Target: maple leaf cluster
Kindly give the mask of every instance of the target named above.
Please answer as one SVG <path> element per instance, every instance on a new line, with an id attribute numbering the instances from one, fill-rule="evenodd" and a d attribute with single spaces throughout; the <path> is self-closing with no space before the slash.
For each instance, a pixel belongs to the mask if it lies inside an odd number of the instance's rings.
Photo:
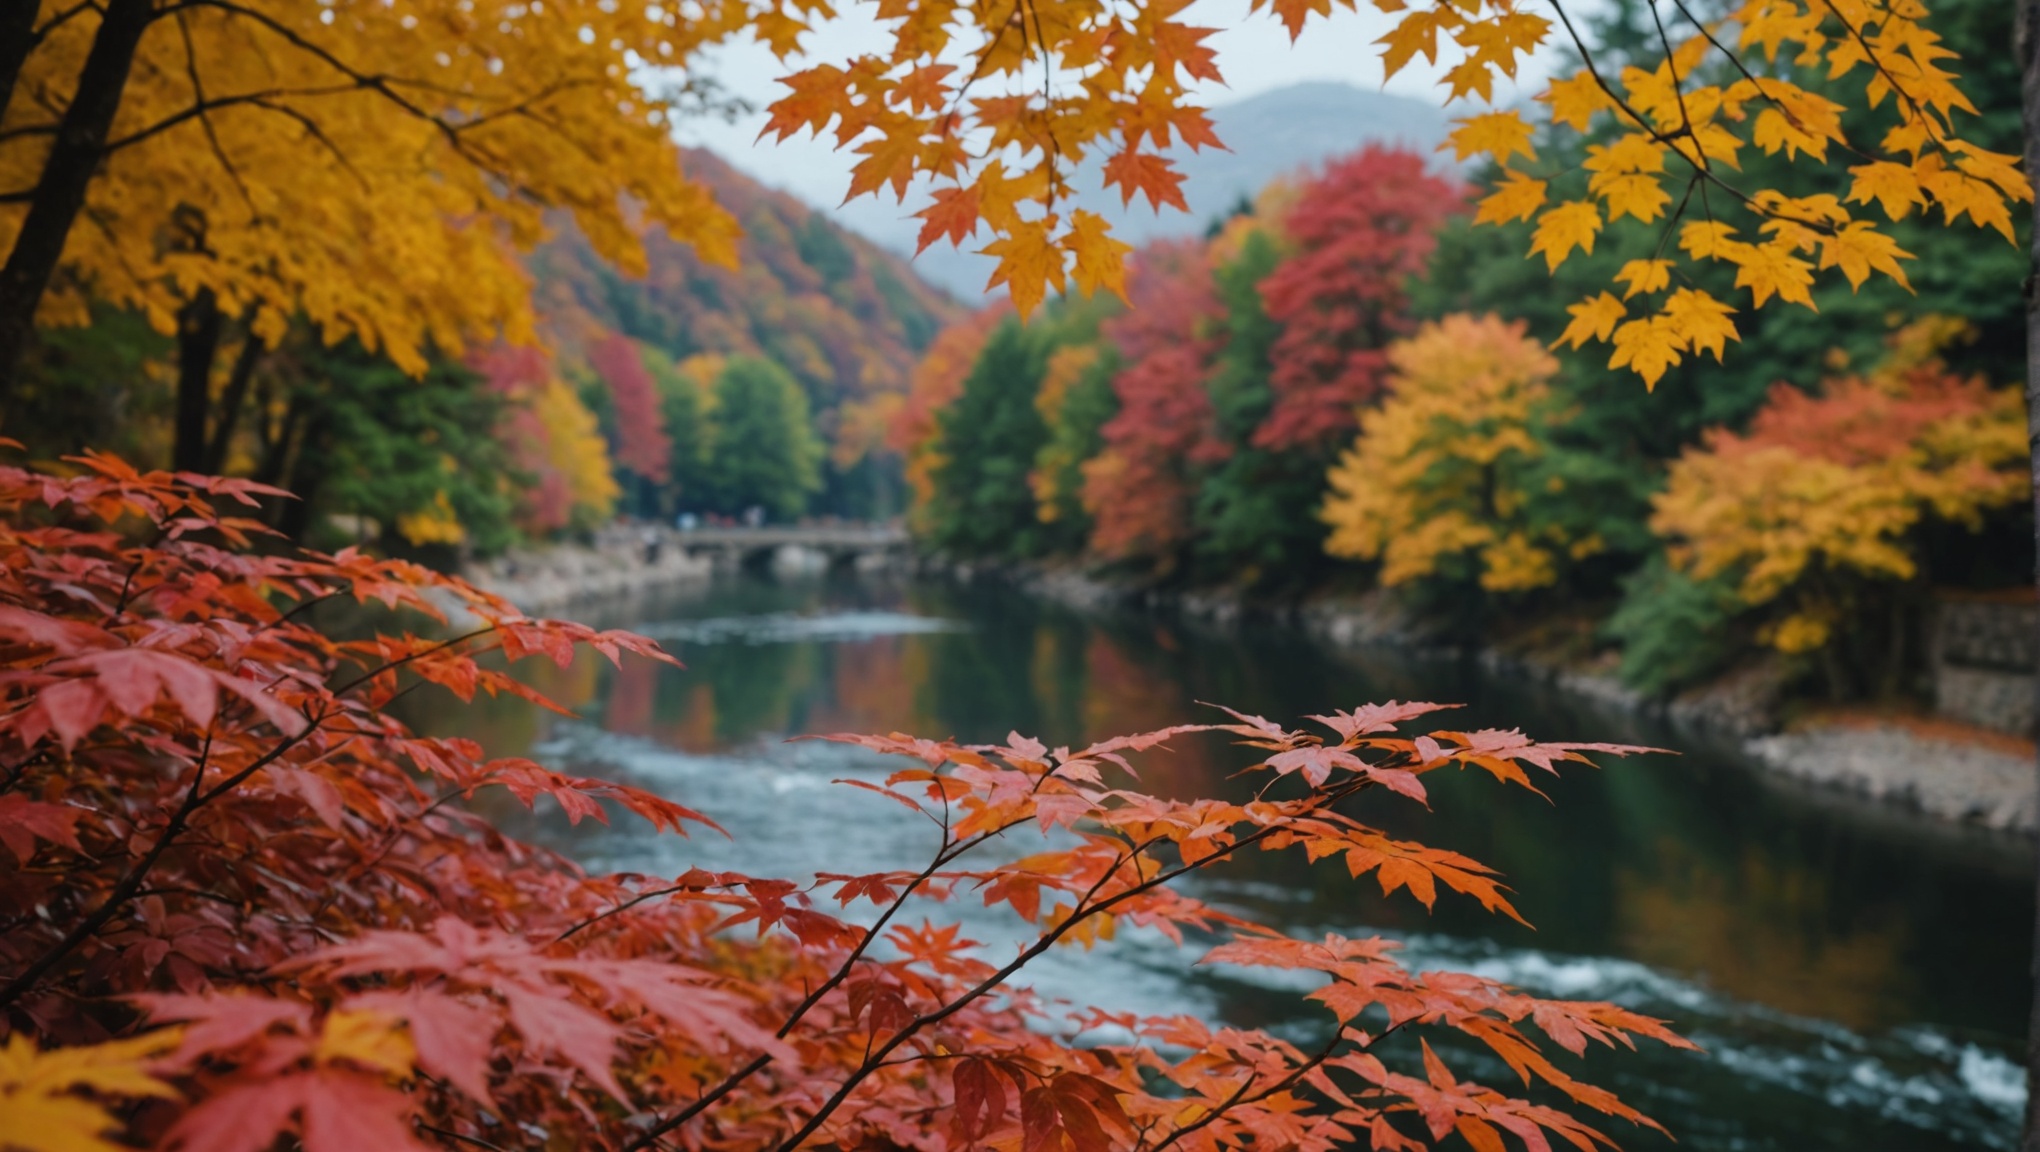
<path id="1" fill-rule="evenodd" d="M 545 700 L 506 669 L 525 658 L 667 659 L 649 640 L 526 617 L 492 596 L 400 561 L 278 550 L 237 509 L 276 494 L 250 482 L 155 473 L 89 454 L 54 473 L 0 466 L 0 919 L 0 1133 L 31 1148 L 263 1149 L 286 1137 L 309 1152 L 441 1148 L 1008 1147 L 1037 1152 L 1427 1147 L 1456 1133 L 1480 1147 L 1608 1144 L 1575 1114 L 1461 1078 L 1424 1042 L 1404 1060 L 1384 1037 L 1454 1033 L 1492 1050 L 1517 1077 L 1593 1113 L 1649 1122 L 1563 1067 L 1564 1055 L 1644 1037 L 1688 1047 L 1661 1023 L 1607 1004 L 1539 1000 L 1480 977 L 1409 971 L 1383 939 L 1293 941 L 1200 902 L 1175 883 L 1249 851 L 1301 852 L 1430 905 L 1448 890 L 1515 917 L 1496 873 L 1472 859 L 1387 835 L 1361 818 L 1367 804 L 1425 803 L 1428 773 L 1470 767 L 1517 786 L 1620 745 L 1539 744 L 1514 731 L 1401 733 L 1436 705 L 1387 703 L 1313 718 L 1303 730 L 1244 715 L 1055 750 L 1016 734 L 997 747 L 893 736 L 831 736 L 908 762 L 870 792 L 930 816 L 932 849 L 924 869 L 785 880 L 693 869 L 674 877 L 589 874 L 548 851 L 512 841 L 460 804 L 484 789 L 553 803 L 575 822 L 628 811 L 663 832 L 720 833 L 708 817 L 670 799 L 408 731 L 387 706 L 418 687 Z M 1121 924 L 1218 938 L 1207 960 L 1320 972 L 1329 1033 L 1317 1047 L 1186 1017 L 1140 1018 L 1097 1009 L 1065 1024 L 1015 978 L 1050 947 L 1107 940 Z M 1203 735 L 1228 735 L 1251 750 L 1251 796 L 1165 800 L 1137 790 L 1136 759 Z M 1014 957 L 999 960 L 926 912 L 949 897 L 1005 906 L 1034 932 Z M 329 602 L 376 606 L 439 622 L 429 633 L 320 631 L 312 622 Z M 1035 837 L 1041 851 L 1013 860 L 978 849 Z M 1122 1039 L 1078 1046 L 1073 1031 L 1109 1025 Z"/>
<path id="2" fill-rule="evenodd" d="M 1614 277 L 1626 287 L 1620 297 L 1604 290 L 1574 305 L 1562 344 L 1609 343 L 1611 368 L 1628 368 L 1653 387 L 1669 368 L 1703 353 L 1721 361 L 1727 343 L 1740 339 L 1732 304 L 1684 281 L 1693 265 L 1731 267 L 1753 310 L 1774 299 L 1818 310 L 1811 292 L 1822 273 L 1836 272 L 1854 289 L 1878 275 L 1910 289 L 1903 262 L 1911 259 L 1875 217 L 1894 222 L 1938 209 L 1947 226 L 1964 219 L 2014 240 L 2010 206 L 2031 200 L 2032 190 L 2016 159 L 1966 139 L 1963 117 L 1978 115 L 1951 68 L 1955 55 L 1929 27 L 1927 5 L 1838 0 L 1748 0 L 1705 20 L 1684 5 L 1657 26 L 1663 53 L 1655 67 L 1602 68 L 1562 8 L 1557 12 L 1584 66 L 1540 92 L 1549 129 L 1599 136 L 1587 147 L 1585 196 L 1553 203 L 1551 187 L 1561 173 L 1537 170 L 1536 126 L 1515 108 L 1482 112 L 1460 119 L 1448 143 L 1460 160 L 1485 156 L 1500 167 L 1491 190 L 1479 203 L 1479 222 L 1537 221 L 1530 249 L 1554 270 L 1575 252 L 1592 253 L 1602 231 L 1627 217 L 1661 233 L 1658 256 L 1628 261 Z M 1384 39 L 1390 75 L 1421 53 L 1435 64 L 1442 36 L 1460 58 L 1445 77 L 1450 99 L 1489 98 L 1495 74 L 1514 76 L 1518 63 L 1552 35 L 1552 22 L 1503 0 L 1412 7 Z M 1809 170 L 1806 183 L 1791 190 L 1742 184 L 1741 159 L 1751 149 Z M 1860 108 L 1853 109 L 1794 80 L 1840 95 L 1859 84 Z M 1859 110 L 1867 115 L 1853 138 L 1844 117 Z M 1666 254 L 1673 238 L 1684 262 Z"/>

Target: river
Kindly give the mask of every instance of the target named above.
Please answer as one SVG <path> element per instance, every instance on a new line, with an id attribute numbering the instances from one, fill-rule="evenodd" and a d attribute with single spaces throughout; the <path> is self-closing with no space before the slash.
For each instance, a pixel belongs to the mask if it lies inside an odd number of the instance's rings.
<path id="1" fill-rule="evenodd" d="M 1434 913 L 1333 868 L 1307 870 L 1291 856 L 1253 856 L 1192 890 L 1295 933 L 1397 936 L 1412 968 L 1472 970 L 1555 998 L 1608 1000 L 1667 1019 L 1706 1048 L 1700 1055 L 1658 1049 L 1590 1058 L 1585 1073 L 1665 1124 L 1684 1149 L 1881 1152 L 2013 1148 L 2025 1092 L 2020 1066 L 2033 892 L 2029 849 L 1786 785 L 1677 733 L 1460 663 L 1329 651 L 1281 630 L 1247 627 L 1224 635 L 1142 616 L 1084 616 L 1004 589 L 848 579 L 776 583 L 747 577 L 589 618 L 655 636 L 687 664 L 679 670 L 633 660 L 617 671 L 592 658 L 537 681 L 578 714 L 562 720 L 509 700 L 429 713 L 421 726 L 477 736 L 493 755 L 521 755 L 650 787 L 716 817 L 734 836 L 655 837 L 630 824 L 504 818 L 595 868 L 672 875 L 696 865 L 787 877 L 920 866 L 930 849 L 928 826 L 890 802 L 830 782 L 879 778 L 895 764 L 852 747 L 783 739 L 801 733 L 901 731 L 989 743 L 1015 730 L 1057 746 L 1199 718 L 1201 699 L 1282 720 L 1388 698 L 1464 702 L 1439 727 L 1520 727 L 1539 739 L 1642 742 L 1681 751 L 1567 771 L 1543 799 L 1480 776 L 1430 778 L 1432 812 L 1402 801 L 1378 814 L 1389 831 L 1468 854 L 1502 870 L 1532 931 L 1445 894 Z M 1037 988 L 1078 1003 L 1149 1012 L 1191 1011 L 1304 1039 L 1323 1023 L 1303 984 L 1265 981 L 1244 970 L 1192 966 L 1197 954 L 1133 932 L 1091 951 L 1057 950 L 1028 972 Z M 1144 777 L 1153 791 L 1219 791 L 1243 760 L 1223 742 L 1184 740 Z M 1014 927 L 965 901 L 949 909 L 980 940 L 1013 939 Z M 1506 1068 L 1467 1050 L 1447 1054 L 1457 1071 L 1508 1088 Z M 1606 1129 L 1627 1149 L 1674 1148 L 1664 1138 L 1619 1122 Z"/>

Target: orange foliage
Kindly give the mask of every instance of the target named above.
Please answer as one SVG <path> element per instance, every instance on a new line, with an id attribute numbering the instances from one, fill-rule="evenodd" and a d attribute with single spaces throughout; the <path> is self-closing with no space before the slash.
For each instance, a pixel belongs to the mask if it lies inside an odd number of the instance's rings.
<path id="1" fill-rule="evenodd" d="M 1870 376 L 1829 380 L 1818 397 L 1780 383 L 1744 435 L 1718 428 L 1671 466 L 1666 490 L 1655 500 L 1652 527 L 1669 540 L 1673 563 L 1698 577 L 1733 576 L 1743 602 L 1754 607 L 1785 601 L 1785 612 L 1767 630 L 1772 644 L 1791 653 L 1825 645 L 1847 608 L 1836 580 L 1905 581 L 1919 570 L 1909 533 L 1927 517 L 1976 529 L 1987 512 L 2019 503 L 2030 495 L 2029 453 L 2018 391 L 1991 387 L 1980 378 L 1960 379 L 1918 351 L 1910 328 L 1898 334 L 1894 361 Z"/>

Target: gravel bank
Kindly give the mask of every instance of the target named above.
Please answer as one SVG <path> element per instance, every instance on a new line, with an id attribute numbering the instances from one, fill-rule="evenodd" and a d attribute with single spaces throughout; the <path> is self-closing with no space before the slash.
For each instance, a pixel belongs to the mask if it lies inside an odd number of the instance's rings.
<path id="1" fill-rule="evenodd" d="M 2040 828 L 2040 812 L 2036 812 L 2036 770 L 2032 753 L 1890 724 L 1833 723 L 1748 739 L 1743 748 L 1760 763 L 1787 776 L 1908 807 L 1935 817 L 2030 835 Z"/>

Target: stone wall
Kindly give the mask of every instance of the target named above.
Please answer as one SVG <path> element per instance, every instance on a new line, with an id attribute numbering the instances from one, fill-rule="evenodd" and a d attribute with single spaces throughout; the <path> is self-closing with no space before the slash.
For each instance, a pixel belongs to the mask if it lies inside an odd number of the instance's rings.
<path id="1" fill-rule="evenodd" d="M 2035 695 L 2036 647 L 2040 647 L 2040 607 L 2029 596 L 2014 600 L 1978 599 L 1947 599 L 1937 605 L 1933 629 L 1932 666 L 1936 711 L 1950 718 L 2009 733 L 2031 734 L 2035 727 Z"/>

